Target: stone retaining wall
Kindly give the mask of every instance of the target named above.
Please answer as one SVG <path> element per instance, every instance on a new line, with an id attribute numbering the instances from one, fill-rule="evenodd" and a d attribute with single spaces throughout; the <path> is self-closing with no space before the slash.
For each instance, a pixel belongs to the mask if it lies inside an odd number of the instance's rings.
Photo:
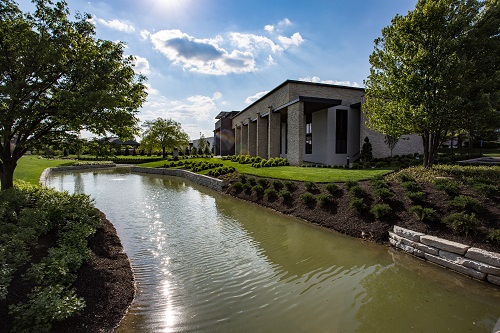
<path id="1" fill-rule="evenodd" d="M 389 240 L 392 245 L 418 257 L 428 261 L 448 268 L 476 279 L 483 280 L 500 286 L 500 254 L 483 250 L 466 245 L 450 241 L 400 227 L 394 226 L 393 232 L 389 232 Z"/>
<path id="2" fill-rule="evenodd" d="M 168 175 L 173 176 L 182 177 L 200 185 L 205 186 L 214 190 L 221 192 L 224 186 L 224 182 L 221 180 L 213 178 L 208 176 L 202 175 L 185 170 L 179 169 L 155 168 L 136 167 L 134 166 L 130 168 L 132 172 L 136 172 L 152 174 Z"/>
<path id="3" fill-rule="evenodd" d="M 42 173 L 40 177 L 39 182 L 41 185 L 46 185 L 46 181 L 49 176 L 51 172 L 58 171 L 63 171 L 82 170 L 89 169 L 108 168 L 112 168 L 116 167 L 116 164 L 112 163 L 108 164 L 95 164 L 81 165 L 71 166 L 53 167 L 45 169 Z"/>

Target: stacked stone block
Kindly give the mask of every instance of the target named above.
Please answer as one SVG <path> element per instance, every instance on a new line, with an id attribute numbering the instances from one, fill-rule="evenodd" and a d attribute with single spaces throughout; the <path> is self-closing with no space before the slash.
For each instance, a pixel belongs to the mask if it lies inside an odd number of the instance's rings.
<path id="1" fill-rule="evenodd" d="M 389 240 L 392 245 L 418 257 L 461 273 L 479 280 L 484 280 L 500 286 L 500 254 L 483 250 L 459 243 L 428 235 L 400 227 L 394 226 L 393 232 L 389 232 Z"/>

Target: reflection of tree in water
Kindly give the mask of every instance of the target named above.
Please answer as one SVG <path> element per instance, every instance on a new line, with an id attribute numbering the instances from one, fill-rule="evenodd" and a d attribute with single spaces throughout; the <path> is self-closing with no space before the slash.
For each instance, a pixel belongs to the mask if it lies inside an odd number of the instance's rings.
<path id="1" fill-rule="evenodd" d="M 155 186 L 162 185 L 170 190 L 178 192 L 183 192 L 187 191 L 189 187 L 186 183 L 186 181 L 181 178 L 174 177 L 161 175 L 142 175 L 141 180 L 146 184 Z"/>
<path id="2" fill-rule="evenodd" d="M 85 187 L 84 180 L 81 173 L 79 172 L 78 172 L 76 173 L 75 174 L 74 189 L 74 193 L 85 193 Z"/>
<path id="3" fill-rule="evenodd" d="M 499 293 L 495 296 L 488 295 L 488 287 L 483 286 L 478 282 L 409 256 L 391 249 L 389 252 L 392 256 L 394 264 L 380 269 L 376 273 L 368 275 L 360 282 L 365 291 L 357 298 L 351 307 L 358 308 L 356 315 L 356 320 L 360 324 L 358 332 L 371 332 L 378 331 L 403 332 L 407 331 L 424 332 L 431 331 L 435 332 L 448 331 L 454 332 L 469 331 L 476 331 L 481 327 L 488 333 L 496 321 L 500 310 Z M 454 274 L 457 278 L 454 282 Z"/>

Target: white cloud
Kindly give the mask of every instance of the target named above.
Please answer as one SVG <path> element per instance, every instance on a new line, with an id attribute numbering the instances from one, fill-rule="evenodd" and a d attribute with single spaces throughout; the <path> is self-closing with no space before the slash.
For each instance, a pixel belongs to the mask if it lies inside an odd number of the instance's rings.
<path id="1" fill-rule="evenodd" d="M 221 98 L 222 98 L 222 93 L 218 92 L 215 92 L 213 95 L 213 100 L 217 100 Z"/>
<path id="2" fill-rule="evenodd" d="M 304 41 L 300 33 L 296 32 L 291 37 L 279 36 L 278 35 L 278 39 L 284 48 L 286 49 L 291 46 L 298 46 L 304 42 Z"/>
<path id="3" fill-rule="evenodd" d="M 145 75 L 151 74 L 150 73 L 150 68 L 148 60 L 146 58 L 138 56 L 134 56 L 135 59 L 134 64 L 135 65 L 134 68 L 135 72 Z"/>
<path id="4" fill-rule="evenodd" d="M 111 29 L 120 31 L 128 33 L 131 33 L 135 31 L 135 28 L 131 25 L 125 22 L 115 19 L 108 21 L 105 20 L 100 18 L 96 18 L 95 21 L 96 22 L 107 27 Z"/>
<path id="5" fill-rule="evenodd" d="M 261 91 L 263 92 L 259 92 L 254 95 L 250 96 L 245 99 L 245 103 L 250 104 L 254 102 L 262 97 L 270 91 Z"/>
<path id="6" fill-rule="evenodd" d="M 273 33 L 274 29 L 274 26 L 272 25 L 266 25 L 264 28 L 264 30 L 270 33 Z"/>
<path id="7" fill-rule="evenodd" d="M 263 50 L 268 48 L 272 50 L 273 53 L 283 51 L 283 48 L 275 43 L 270 39 L 266 37 L 253 34 L 249 34 L 233 32 L 229 34 L 230 40 L 239 48 L 245 49 L 251 51 L 259 50 Z"/>
<path id="8" fill-rule="evenodd" d="M 333 80 L 321 80 L 320 77 L 314 76 L 312 77 L 299 78 L 300 81 L 304 81 L 318 83 L 323 83 L 330 84 L 347 86 L 356 87 L 362 87 L 356 82 L 345 81 Z"/>
<path id="9" fill-rule="evenodd" d="M 149 36 L 155 48 L 162 53 L 175 64 L 182 65 L 184 69 L 201 73 L 215 75 L 224 75 L 230 73 L 238 73 L 251 72 L 256 69 L 255 59 L 252 53 L 248 51 L 233 50 L 229 52 L 220 46 L 223 41 L 222 36 L 217 36 L 213 39 L 199 39 L 184 33 L 179 30 L 163 30 Z"/>
<path id="10" fill-rule="evenodd" d="M 141 40 L 147 40 L 151 34 L 148 30 L 141 30 L 140 32 L 140 36 Z"/>
<path id="11" fill-rule="evenodd" d="M 278 22 L 278 26 L 284 27 L 282 26 L 288 26 L 292 25 L 292 23 L 288 18 L 284 18 L 284 19 Z"/>
<path id="12" fill-rule="evenodd" d="M 270 55 L 268 55 L 267 61 L 268 65 L 276 65 L 277 63 L 274 58 Z"/>

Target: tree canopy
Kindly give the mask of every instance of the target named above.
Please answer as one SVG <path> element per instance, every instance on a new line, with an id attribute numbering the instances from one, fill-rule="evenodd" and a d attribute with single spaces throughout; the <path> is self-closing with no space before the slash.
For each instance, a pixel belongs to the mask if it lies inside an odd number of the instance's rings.
<path id="1" fill-rule="evenodd" d="M 398 137 L 404 134 L 421 134 L 424 151 L 424 167 L 431 167 L 438 147 L 451 131 L 481 126 L 491 124 L 491 120 L 499 118 L 500 62 L 498 58 L 500 41 L 500 25 L 499 0 L 419 0 L 415 9 L 404 16 L 396 15 L 390 25 L 382 29 L 382 37 L 375 39 L 375 49 L 369 60 L 371 65 L 370 74 L 365 82 L 366 90 L 366 101 L 363 107 L 369 127 L 390 136 Z"/>
<path id="2" fill-rule="evenodd" d="M 158 118 L 151 121 L 146 121 L 142 126 L 146 128 L 143 134 L 143 142 L 150 146 L 155 147 L 153 146 L 161 147 L 163 158 L 166 158 L 166 149 L 173 149 L 177 147 L 186 146 L 189 144 L 189 137 L 182 129 L 181 124 L 171 119 Z"/>
<path id="3" fill-rule="evenodd" d="M 2 190 L 13 186 L 13 173 L 18 161 L 30 148 L 48 140 L 57 140 L 68 134 L 77 134 L 82 130 L 87 130 L 97 135 L 113 134 L 126 137 L 137 131 L 137 112 L 146 98 L 145 77 L 136 75 L 133 69 L 133 57 L 124 57 L 124 44 L 95 38 L 95 28 L 87 14 L 77 14 L 74 20 L 70 20 L 68 6 L 64 1 L 34 0 L 36 7 L 34 13 L 23 13 L 12 0 L 0 0 L 0 161 Z"/>

